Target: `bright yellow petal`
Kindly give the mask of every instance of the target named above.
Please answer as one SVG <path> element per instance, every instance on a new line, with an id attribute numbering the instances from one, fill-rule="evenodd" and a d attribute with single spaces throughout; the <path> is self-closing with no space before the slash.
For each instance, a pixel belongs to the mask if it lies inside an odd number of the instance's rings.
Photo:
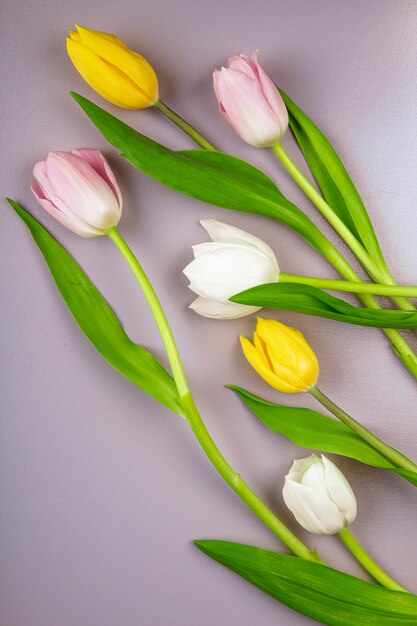
<path id="1" fill-rule="evenodd" d="M 82 31 L 87 31 L 91 33 L 93 33 L 102 37 L 114 43 L 123 48 L 128 49 L 127 45 L 116 36 L 112 34 L 101 31 L 90 29 L 84 26 L 76 25 L 76 29 L 80 29 Z M 80 36 L 78 32 L 78 36 Z"/>
<path id="2" fill-rule="evenodd" d="M 69 30 L 69 34 L 70 38 L 71 39 L 75 41 L 80 41 L 80 37 L 78 32 L 75 30 Z"/>
<path id="3" fill-rule="evenodd" d="M 257 332 L 255 331 L 253 338 L 253 342 L 255 347 L 259 353 L 263 358 L 265 367 L 272 369 L 271 364 L 269 360 L 268 355 L 265 344 L 264 343 Z"/>
<path id="4" fill-rule="evenodd" d="M 101 58 L 116 67 L 131 80 L 143 91 L 143 97 L 147 102 L 147 106 L 153 105 L 158 99 L 158 82 L 154 70 L 145 58 L 125 46 L 121 46 L 118 39 L 113 36 L 103 36 L 100 32 L 78 26 L 78 32 L 80 36 L 82 44 L 88 48 Z"/>
<path id="5" fill-rule="evenodd" d="M 131 109 L 144 108 L 150 105 L 148 99 L 136 85 L 116 68 L 107 63 L 78 41 L 67 38 L 67 51 L 70 58 L 77 70 L 88 84 L 103 97 L 114 104 L 122 107 Z"/>
<path id="6" fill-rule="evenodd" d="M 294 393 L 303 391 L 314 385 L 317 381 L 319 373 L 319 366 L 316 356 L 300 331 L 286 325 L 276 320 L 266 320 L 259 317 L 257 328 L 257 332 L 267 354 L 271 369 L 279 380 L 281 384 Z"/>
<path id="7" fill-rule="evenodd" d="M 300 389 L 295 389 L 291 386 L 287 384 L 285 380 L 280 379 L 266 364 L 264 357 L 248 339 L 243 337 L 239 337 L 244 354 L 248 361 L 259 375 L 270 385 L 274 388 L 284 393 L 297 393 Z"/>

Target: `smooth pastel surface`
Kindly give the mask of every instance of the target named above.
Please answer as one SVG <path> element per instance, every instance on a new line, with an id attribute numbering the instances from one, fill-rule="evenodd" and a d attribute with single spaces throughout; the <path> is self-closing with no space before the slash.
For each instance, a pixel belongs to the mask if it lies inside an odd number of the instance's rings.
<path id="1" fill-rule="evenodd" d="M 165 305 L 197 400 L 209 428 L 227 458 L 296 532 L 299 526 L 280 498 L 285 476 L 293 460 L 310 454 L 267 430 L 224 385 L 235 383 L 271 400 L 317 407 L 312 399 L 277 394 L 260 379 L 243 357 L 237 336 L 253 334 L 254 317 L 225 322 L 206 320 L 186 308 L 193 298 L 182 270 L 190 258 L 190 245 L 207 240 L 198 220 L 216 218 L 248 231 L 272 246 L 285 272 L 336 277 L 327 264 L 290 230 L 272 221 L 208 206 L 157 185 L 117 157 L 68 95 L 69 88 L 78 91 L 157 140 L 179 149 L 195 146 L 155 111 L 125 111 L 105 102 L 78 76 L 65 51 L 65 36 L 75 22 L 114 33 L 147 58 L 159 75 L 161 98 L 191 122 L 197 123 L 214 143 L 264 169 L 321 226 L 323 222 L 270 154 L 244 144 L 219 114 L 210 74 L 233 54 L 259 49 L 263 66 L 327 133 L 348 167 L 370 211 L 384 252 L 399 282 L 417 284 L 417 228 L 416 3 L 411 0 L 353 0 L 339 3 L 333 0 L 199 1 L 117 2 L 45 0 L 37 4 L 5 0 L 3 12 L 2 60 L 7 69 L 1 94 L 3 122 L 1 188 L 38 217 L 72 253 L 111 302 L 131 336 L 162 357 L 163 350 L 149 312 L 121 258 L 108 239 L 81 240 L 58 224 L 38 206 L 28 187 L 33 164 L 51 150 L 72 150 L 85 145 L 103 150 L 121 186 L 125 210 L 119 228 L 140 257 Z M 192 538 L 220 538 L 281 550 L 281 545 L 241 504 L 206 461 L 183 420 L 170 414 L 113 371 L 82 336 L 54 287 L 49 274 L 26 229 L 4 202 L 2 208 L 1 281 L 2 396 L 0 622 L 6 626 L 266 626 L 307 626 L 313 622 L 283 606 L 204 556 L 191 543 Z M 417 459 L 416 383 L 396 359 L 382 332 L 286 313 L 279 318 L 300 328 L 320 358 L 322 390 L 386 441 Z M 417 593 L 416 489 L 394 475 L 335 458 L 356 493 L 359 513 L 351 531 L 390 574 Z M 362 576 L 362 570 L 336 538 L 301 535 L 335 566 Z M 284 145 L 301 166 L 302 161 L 289 134 Z"/>

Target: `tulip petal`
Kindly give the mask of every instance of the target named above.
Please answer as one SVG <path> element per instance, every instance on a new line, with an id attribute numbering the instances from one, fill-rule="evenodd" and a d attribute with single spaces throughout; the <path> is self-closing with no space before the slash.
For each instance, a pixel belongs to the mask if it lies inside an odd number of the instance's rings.
<path id="1" fill-rule="evenodd" d="M 120 210 L 117 199 L 107 183 L 84 159 L 70 153 L 62 152 L 54 152 L 48 154 L 46 161 L 47 174 L 49 182 L 54 192 L 69 210 L 91 226 L 105 232 L 120 220 Z"/>
<path id="2" fill-rule="evenodd" d="M 130 109 L 143 108 L 150 106 L 149 97 L 134 83 L 118 69 L 102 59 L 79 41 L 67 38 L 66 44 L 69 57 L 79 73 L 90 86 L 105 99 L 114 104 L 121 107 Z"/>
<path id="3" fill-rule="evenodd" d="M 258 50 L 253 52 L 251 59 L 251 66 L 261 85 L 263 94 L 276 118 L 277 121 L 281 129 L 282 137 L 285 133 L 288 126 L 288 112 L 284 102 L 277 88 L 274 83 L 260 65 L 257 58 Z"/>
<path id="4" fill-rule="evenodd" d="M 263 251 L 272 261 L 276 265 L 277 273 L 279 269 L 276 257 L 273 251 L 265 242 L 244 230 L 214 219 L 199 220 L 201 225 L 206 231 L 214 243 L 247 243 L 255 248 Z"/>
<path id="5" fill-rule="evenodd" d="M 220 80 L 220 76 L 221 70 L 215 70 L 213 73 L 213 87 L 215 94 L 219 107 L 220 112 L 223 114 L 226 112 L 221 101 Z"/>
<path id="6" fill-rule="evenodd" d="M 277 377 L 273 371 L 267 363 L 263 354 L 245 337 L 240 337 L 241 346 L 245 356 L 248 361 L 258 374 L 269 384 L 274 388 L 284 393 L 296 393 L 300 391 L 299 389 L 287 384 L 284 379 Z"/>
<path id="7" fill-rule="evenodd" d="M 190 288 L 201 296 L 219 301 L 226 301 L 234 294 L 256 285 L 277 281 L 277 275 L 276 268 L 268 257 L 262 252 L 254 248 L 243 245 L 233 244 L 219 244 L 212 242 L 208 242 L 195 246 L 195 259 L 183 270 L 190 282 Z"/>
<path id="8" fill-rule="evenodd" d="M 101 37 L 106 39 L 123 48 L 128 49 L 127 45 L 116 36 L 112 34 L 102 31 L 94 30 L 94 32 Z M 87 27 L 75 24 L 77 31 L 69 31 L 71 38 L 74 38 L 78 40 L 82 40 L 79 33 L 78 30 L 83 30 L 85 31 L 90 30 L 90 31 L 94 29 L 88 29 Z M 74 37 L 71 35 L 74 34 Z"/>
<path id="9" fill-rule="evenodd" d="M 295 482 L 301 482 L 304 475 L 311 466 L 316 463 L 321 463 L 320 459 L 317 455 L 313 453 L 309 457 L 295 460 L 287 476 L 290 479 Z"/>
<path id="10" fill-rule="evenodd" d="M 99 232 L 88 224 L 81 218 L 74 214 L 57 195 L 52 187 L 48 178 L 46 161 L 40 161 L 35 164 L 33 171 L 33 179 L 31 183 L 31 189 L 37 199 L 45 209 L 56 217 L 56 211 L 63 215 L 66 219 L 64 224 L 67 225 L 67 220 L 73 221 L 79 230 L 82 229 L 89 233 L 95 233 L 95 235 L 91 234 L 87 236 L 97 236 L 105 233 L 100 230 Z M 47 207 L 53 207 L 52 211 Z M 45 201 L 42 204 L 41 200 Z M 62 218 L 60 221 L 63 223 Z"/>
<path id="11" fill-rule="evenodd" d="M 315 354 L 305 339 L 301 332 L 282 323 L 276 320 L 265 320 L 259 317 L 256 331 L 264 341 L 274 370 L 277 375 L 287 380 L 288 384 L 298 387 L 300 391 L 305 390 L 316 384 L 319 373 L 319 365 Z"/>
<path id="12" fill-rule="evenodd" d="M 333 502 L 322 494 L 311 488 L 302 484 L 297 483 L 287 478 L 282 492 L 285 503 L 301 526 L 311 533 L 322 535 L 328 535 L 335 534 L 345 527 L 345 521 L 344 517 Z"/>
<path id="13" fill-rule="evenodd" d="M 263 96 L 260 84 L 257 80 L 251 78 L 244 72 L 223 67 L 219 72 L 214 74 L 214 86 L 216 95 L 221 107 L 222 112 L 235 130 L 247 143 L 259 147 L 269 147 L 276 144 L 281 135 L 281 128 L 267 101 Z"/>
<path id="14" fill-rule="evenodd" d="M 95 31 L 78 25 L 78 31 L 82 45 L 86 48 L 90 49 L 93 53 L 116 68 L 127 77 L 136 85 L 137 89 L 141 91 L 147 106 L 153 105 L 158 99 L 158 84 L 156 75 L 152 67 L 145 58 L 130 49 L 126 46 L 121 46 L 114 39 L 107 37 L 103 37 L 100 31 Z"/>
<path id="15" fill-rule="evenodd" d="M 30 186 L 32 192 L 39 203 L 48 213 L 64 226 L 76 234 L 84 238 L 92 238 L 106 234 L 90 227 L 75 216 L 69 217 L 55 206 L 51 201 L 42 196 L 42 191 L 37 181 L 33 180 Z"/>
<path id="16" fill-rule="evenodd" d="M 259 307 L 254 307 L 246 305 L 242 305 L 230 302 L 217 302 L 203 297 L 199 297 L 190 304 L 189 308 L 193 310 L 200 315 L 207 318 L 218 319 L 237 319 L 251 314 L 259 309 Z"/>
<path id="17" fill-rule="evenodd" d="M 355 495 L 349 483 L 343 474 L 333 462 L 324 455 L 321 456 L 324 477 L 330 496 L 335 503 L 339 510 L 345 514 L 346 521 L 347 525 L 351 524 L 355 519 L 357 514 L 357 504 Z"/>
<path id="18" fill-rule="evenodd" d="M 257 79 L 257 75 L 254 70 L 250 61 L 246 55 L 243 54 L 234 55 L 228 58 L 228 68 L 234 70 L 240 71 L 244 73 L 252 79 Z"/>
<path id="19" fill-rule="evenodd" d="M 112 190 L 117 199 L 120 210 L 122 209 L 122 195 L 118 184 L 113 172 L 100 150 L 83 148 L 81 149 L 71 151 L 76 156 L 78 156 L 86 161 L 99 175 L 103 179 L 104 179 Z"/>
<path id="20" fill-rule="evenodd" d="M 309 466 L 304 473 L 302 477 L 302 484 L 306 485 L 325 496 L 334 501 L 328 488 L 324 468 L 320 458 L 316 457 L 315 461 Z M 337 503 L 335 502 L 335 503 L 337 507 Z"/>

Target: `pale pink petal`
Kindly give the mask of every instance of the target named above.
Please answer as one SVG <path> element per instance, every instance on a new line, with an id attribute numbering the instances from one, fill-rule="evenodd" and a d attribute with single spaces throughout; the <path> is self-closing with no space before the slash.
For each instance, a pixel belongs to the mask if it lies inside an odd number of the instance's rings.
<path id="1" fill-rule="evenodd" d="M 47 172 L 47 166 L 46 161 L 40 161 L 35 164 L 33 171 L 33 179 L 31 184 L 31 188 L 38 200 L 45 199 L 70 219 L 75 217 L 77 221 L 81 221 L 65 204 L 56 194 L 50 183 Z"/>
<path id="2" fill-rule="evenodd" d="M 106 234 L 104 233 L 92 228 L 80 220 L 73 214 L 69 217 L 55 206 L 51 201 L 39 195 L 40 189 L 39 185 L 36 180 L 33 180 L 31 184 L 31 190 L 41 206 L 53 217 L 64 226 L 76 234 L 84 238 L 92 238 Z"/>
<path id="3" fill-rule="evenodd" d="M 219 107 L 220 112 L 224 114 L 225 110 L 221 102 L 221 96 L 219 86 L 219 79 L 221 70 L 215 70 L 213 73 L 213 87 L 217 101 L 218 101 Z"/>
<path id="4" fill-rule="evenodd" d="M 247 143 L 260 147 L 266 147 L 275 144 L 282 133 L 276 118 L 263 95 L 259 82 L 249 77 L 240 71 L 222 68 L 217 77 L 217 92 L 224 115 L 235 130 Z"/>
<path id="5" fill-rule="evenodd" d="M 262 91 L 268 103 L 275 115 L 281 127 L 282 134 L 284 134 L 288 126 L 288 113 L 284 102 L 279 92 L 274 83 L 260 65 L 257 58 L 258 50 L 257 50 L 252 54 L 251 61 L 252 67 L 261 85 Z"/>
<path id="6" fill-rule="evenodd" d="M 47 176 L 55 195 L 59 197 L 66 207 L 92 227 L 106 231 L 120 220 L 120 210 L 118 202 L 111 187 L 107 183 L 93 168 L 86 160 L 70 153 L 60 152 L 49 153 L 46 162 Z"/>
<path id="7" fill-rule="evenodd" d="M 251 78 L 256 79 L 257 77 L 251 65 L 251 62 L 247 56 L 242 54 L 238 54 L 240 55 L 235 55 L 230 57 L 228 61 L 228 65 L 229 69 L 241 71 Z"/>
<path id="8" fill-rule="evenodd" d="M 120 209 L 122 209 L 122 197 L 120 189 L 114 174 L 105 158 L 100 150 L 94 149 L 81 148 L 77 150 L 73 150 L 72 154 L 80 157 L 89 163 L 93 168 L 107 183 L 113 191 L 118 201 Z"/>

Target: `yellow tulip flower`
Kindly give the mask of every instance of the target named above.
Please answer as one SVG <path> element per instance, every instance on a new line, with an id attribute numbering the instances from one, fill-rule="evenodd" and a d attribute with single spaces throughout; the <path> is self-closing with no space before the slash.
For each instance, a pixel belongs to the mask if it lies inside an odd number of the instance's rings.
<path id="1" fill-rule="evenodd" d="M 244 337 L 240 337 L 242 348 L 246 358 L 262 378 L 273 387 L 284 393 L 297 393 L 309 390 L 316 384 L 319 374 L 319 364 L 315 354 L 305 339 L 301 332 L 275 320 L 269 320 L 258 318 L 256 330 L 253 337 L 253 343 Z"/>
<path id="2" fill-rule="evenodd" d="M 129 109 L 140 109 L 152 106 L 158 101 L 158 81 L 154 70 L 145 58 L 130 49 L 120 40 L 116 36 L 76 25 L 76 31 L 69 31 L 69 38 L 67 38 L 67 52 L 75 67 L 88 84 L 103 97 L 114 104 Z"/>

